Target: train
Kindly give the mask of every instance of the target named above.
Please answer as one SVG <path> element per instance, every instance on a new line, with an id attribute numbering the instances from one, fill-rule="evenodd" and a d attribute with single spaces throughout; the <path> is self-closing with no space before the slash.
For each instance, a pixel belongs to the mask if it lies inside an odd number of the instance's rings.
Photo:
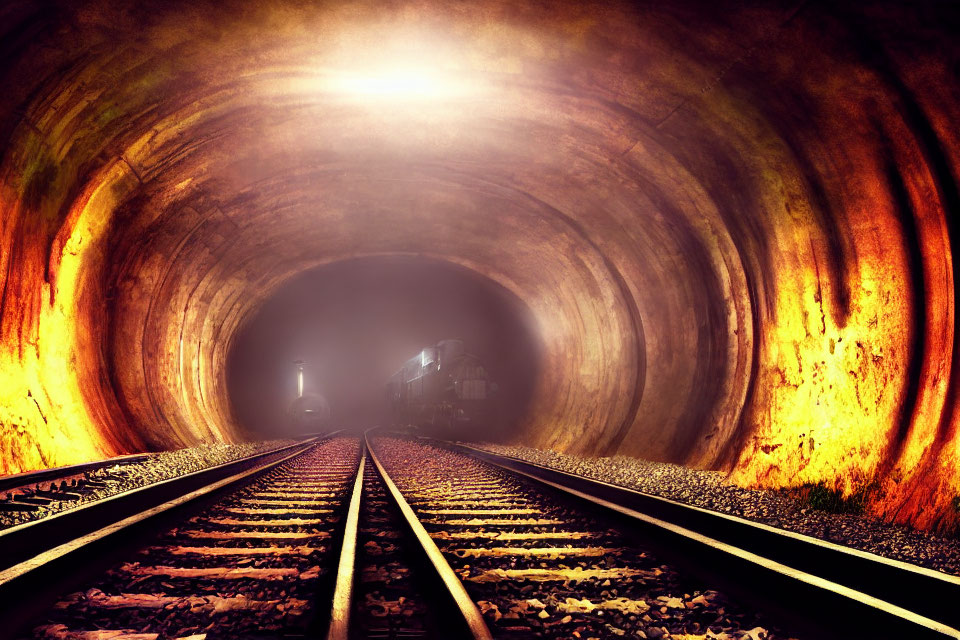
<path id="1" fill-rule="evenodd" d="M 463 340 L 447 339 L 422 349 L 419 354 L 411 358 L 388 381 L 387 390 L 392 420 L 396 426 L 410 426 L 438 433 L 454 434 L 469 428 L 491 426 L 495 419 L 496 407 L 495 400 L 497 385 L 489 379 L 488 372 L 478 357 L 465 351 Z"/>

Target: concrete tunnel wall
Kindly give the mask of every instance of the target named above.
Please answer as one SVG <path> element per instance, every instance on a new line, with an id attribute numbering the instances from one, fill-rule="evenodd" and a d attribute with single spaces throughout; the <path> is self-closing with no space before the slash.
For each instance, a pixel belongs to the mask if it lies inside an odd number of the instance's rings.
<path id="1" fill-rule="evenodd" d="M 428 0 L 334 4 L 213 2 L 138 4 L 12 2 L 0 9 L 0 279 L 0 434 L 4 474 L 121 453 L 242 439 L 226 392 L 224 360 L 238 328 L 287 277 L 320 264 L 369 255 L 420 255 L 461 264 L 508 288 L 527 304 L 543 343 L 541 377 L 517 442 L 582 454 L 623 454 L 729 471 L 734 482 L 769 488 L 820 481 L 849 493 L 870 487 L 875 515 L 925 528 L 954 528 L 960 487 L 955 309 L 960 87 L 957 11 L 946 3 L 921 3 L 908 9 L 891 2 L 619 3 L 519 5 L 491 0 L 452 7 Z M 427 68 L 441 80 L 439 94 L 379 102 L 341 90 L 350 73 L 402 63 Z"/>

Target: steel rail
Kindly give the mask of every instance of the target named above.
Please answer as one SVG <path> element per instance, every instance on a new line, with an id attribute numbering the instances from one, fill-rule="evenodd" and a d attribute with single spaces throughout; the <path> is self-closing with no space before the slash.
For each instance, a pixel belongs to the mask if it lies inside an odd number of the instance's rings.
<path id="1" fill-rule="evenodd" d="M 463 452 L 509 472 L 517 474 L 560 492 L 658 529 L 675 538 L 679 538 L 782 577 L 860 605 L 892 623 L 901 623 L 927 635 L 960 639 L 960 629 L 931 616 L 951 613 L 945 602 L 955 601 L 960 594 L 960 578 L 900 561 L 888 559 L 855 549 L 736 517 L 700 508 L 508 456 L 504 456 L 464 444 L 435 440 L 436 444 Z M 897 602 L 896 598 L 877 596 L 875 590 L 884 586 L 886 596 L 902 592 L 909 603 Z M 935 589 L 949 594 L 950 599 L 935 595 L 931 590 L 912 591 L 922 582 Z M 791 545 L 789 554 L 775 548 L 778 541 L 788 541 Z M 928 604 L 918 612 L 913 604 L 918 597 Z M 817 555 L 817 562 L 805 561 L 804 554 Z M 888 581 L 885 585 L 877 584 L 877 575 Z"/>
<path id="2" fill-rule="evenodd" d="M 336 432 L 322 438 L 315 438 L 242 458 L 157 482 L 151 483 L 73 507 L 45 517 L 0 530 L 0 547 L 4 550 L 0 556 L 0 570 L 6 569 L 55 547 L 139 513 L 149 506 L 157 506 L 226 476 L 289 451 L 303 451 L 320 441 L 333 436 Z"/>
<path id="3" fill-rule="evenodd" d="M 216 481 L 159 505 L 154 506 L 128 517 L 44 551 L 29 559 L 0 571 L 0 594 L 8 591 L 16 580 L 51 563 L 62 559 L 67 555 L 79 552 L 88 545 L 103 540 L 128 528 L 223 488 L 240 482 L 254 475 L 273 468 L 302 454 L 316 444 L 310 444 L 281 458 Z"/>
<path id="4" fill-rule="evenodd" d="M 311 439 L 128 491 L 4 531 L 0 536 L 0 558 L 0 602 L 4 602 L 6 631 L 20 630 L 59 596 L 103 564 L 102 558 L 110 557 L 134 541 L 153 534 L 158 526 L 183 509 L 208 499 L 231 487 L 240 485 L 305 453 L 334 434 Z"/>
<path id="5" fill-rule="evenodd" d="M 150 458 L 152 454 L 131 454 L 108 459 L 52 468 L 24 472 L 0 477 L 0 492 L 46 482 L 58 480 L 90 471 L 137 463 Z"/>
<path id="6" fill-rule="evenodd" d="M 657 502 L 691 512 L 695 512 L 709 518 L 722 519 L 734 524 L 746 527 L 786 539 L 790 539 L 830 551 L 865 560 L 942 582 L 946 585 L 960 586 L 960 576 L 945 573 L 896 559 L 889 558 L 808 535 L 776 527 L 737 516 L 692 505 L 592 478 L 549 467 L 515 457 L 498 454 L 460 443 L 451 443 L 440 441 L 444 446 L 452 446 L 468 452 L 509 470 L 516 471 L 518 466 L 534 468 L 545 473 L 565 477 L 578 482 L 589 483 L 605 489 L 632 494 L 644 499 Z M 509 460 L 510 465 L 502 463 Z"/>
<path id="7" fill-rule="evenodd" d="M 436 572 L 459 609 L 461 615 L 475 640 L 493 640 L 492 635 L 480 611 L 443 555 L 379 460 L 368 438 L 364 436 L 367 450 L 383 482 Z"/>
<path id="8" fill-rule="evenodd" d="M 332 601 L 327 640 L 348 640 L 349 634 L 350 617 L 353 601 L 353 593 L 358 527 L 367 449 L 365 439 L 361 444 L 360 459 L 353 487 L 347 514 L 337 572 L 336 582 Z"/>

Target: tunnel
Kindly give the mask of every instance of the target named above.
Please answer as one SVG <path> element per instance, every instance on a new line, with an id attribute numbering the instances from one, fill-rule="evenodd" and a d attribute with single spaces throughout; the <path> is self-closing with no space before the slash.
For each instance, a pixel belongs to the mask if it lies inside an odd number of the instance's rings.
<path id="1" fill-rule="evenodd" d="M 9 474 L 130 453 L 265 437 L 240 419 L 229 365 L 270 305 L 308 277 L 332 282 L 358 265 L 394 271 L 391 261 L 476 283 L 515 305 L 525 332 L 505 331 L 524 353 L 527 393 L 503 440 L 585 456 L 621 455 L 722 471 L 744 488 L 780 488 L 819 482 L 848 495 L 871 487 L 870 513 L 922 529 L 955 530 L 960 482 L 956 296 L 960 153 L 959 10 L 947 2 L 617 2 L 521 4 L 491 0 L 451 5 L 430 0 L 339 3 L 12 1 L 0 8 L 0 282 L 0 473 Z"/>
<path id="2" fill-rule="evenodd" d="M 419 355 L 442 336 L 454 336 L 475 353 L 483 354 L 482 363 L 496 389 L 489 396 L 496 412 L 482 426 L 485 437 L 495 441 L 509 438 L 526 416 L 537 374 L 538 344 L 526 306 L 517 297 L 476 272 L 448 262 L 409 256 L 377 256 L 347 260 L 297 274 L 274 292 L 236 336 L 226 359 L 227 390 L 238 423 L 247 431 L 247 437 L 264 440 L 301 434 L 305 425 L 290 424 L 290 399 L 301 391 L 290 362 L 302 362 L 302 397 L 331 404 L 331 422 L 311 420 L 319 431 L 330 424 L 356 431 L 395 423 L 385 384 L 410 357 Z"/>

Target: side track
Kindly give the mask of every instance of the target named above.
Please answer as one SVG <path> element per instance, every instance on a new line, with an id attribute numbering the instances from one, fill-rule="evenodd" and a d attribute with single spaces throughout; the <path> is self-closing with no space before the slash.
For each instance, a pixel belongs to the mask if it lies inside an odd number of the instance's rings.
<path id="1" fill-rule="evenodd" d="M 360 445 L 357 439 L 338 438 L 323 443 L 221 499 L 196 516 L 162 533 L 152 544 L 79 591 L 66 596 L 33 628 L 32 637 L 53 640 L 162 640 L 173 637 L 200 640 L 301 636 L 326 619 L 332 581 L 339 552 L 338 527 L 358 464 Z"/>

